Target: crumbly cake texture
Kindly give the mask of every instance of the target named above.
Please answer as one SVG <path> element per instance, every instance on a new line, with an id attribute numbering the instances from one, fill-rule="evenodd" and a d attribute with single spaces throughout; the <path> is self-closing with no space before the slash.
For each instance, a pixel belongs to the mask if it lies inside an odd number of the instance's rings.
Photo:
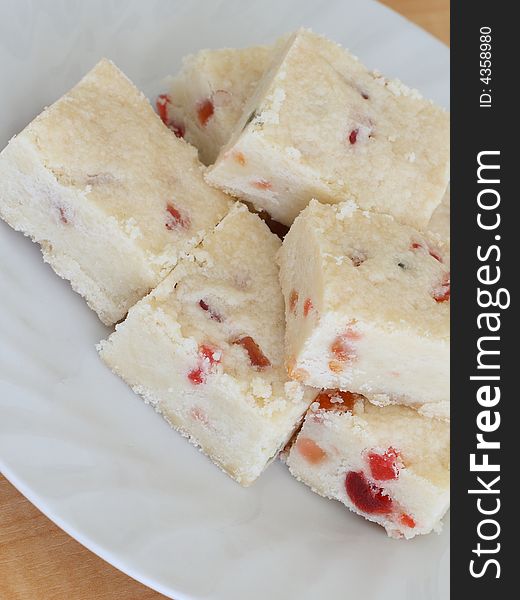
<path id="1" fill-rule="evenodd" d="M 398 223 L 390 216 L 361 211 L 350 201 L 335 205 L 326 205 L 313 200 L 296 220 L 284 240 L 279 256 L 281 284 L 286 304 L 286 350 L 288 371 L 293 378 L 313 387 L 346 390 L 366 395 L 375 405 L 402 404 L 412 406 L 427 416 L 449 419 L 449 304 L 450 288 L 449 273 L 439 238 L 433 243 L 429 237 L 408 226 Z"/>
<path id="2" fill-rule="evenodd" d="M 215 163 L 205 174 L 208 182 L 266 211 L 277 221 L 288 226 L 313 197 L 325 203 L 335 203 L 346 197 L 354 199 L 362 209 L 391 214 L 398 220 L 424 230 L 448 183 L 449 161 L 449 117 L 447 113 L 398 81 L 385 79 L 381 74 L 369 71 L 352 55 L 338 45 L 307 30 L 299 30 L 276 56 L 247 104 L 230 140 L 222 149 Z"/>
<path id="3" fill-rule="evenodd" d="M 441 520 L 449 507 L 449 425 L 445 422 L 420 416 L 415 410 L 400 406 L 376 407 L 357 394 L 326 391 L 319 394 L 305 418 L 303 426 L 293 443 L 286 457 L 287 464 L 292 474 L 322 496 L 340 501 L 353 511 L 383 526 L 391 537 L 409 538 L 441 529 Z"/>
<path id="4" fill-rule="evenodd" d="M 450 244 L 450 208 L 451 204 L 450 195 L 450 188 L 448 188 L 441 203 L 434 212 L 428 225 L 427 230 L 434 235 L 439 237 L 442 242 L 449 246 Z"/>
<path id="5" fill-rule="evenodd" d="M 219 466 L 243 486 L 252 483 L 290 438 L 314 396 L 297 382 L 288 379 L 283 362 L 284 309 L 275 257 L 281 242 L 257 216 L 249 212 L 245 206 L 237 204 L 189 258 L 183 259 L 157 288 L 130 310 L 127 318 L 99 348 L 102 359 L 173 426 L 198 446 Z"/>
<path id="6" fill-rule="evenodd" d="M 258 82 L 269 65 L 273 52 L 273 47 L 260 46 L 240 49 L 203 50 L 184 59 L 181 71 L 173 80 L 168 93 L 160 95 L 157 101 L 157 109 L 164 122 L 176 133 L 198 148 L 201 161 L 206 164 L 213 164 L 221 147 L 228 141 L 243 111 L 246 102 L 253 93 Z"/>
<path id="7" fill-rule="evenodd" d="M 12 226 L 40 244 L 44 259 L 83 296 L 105 324 L 110 325 L 122 319 L 132 305 L 150 291 L 175 265 L 179 256 L 188 251 L 226 214 L 231 202 L 224 195 L 206 185 L 195 148 L 176 138 L 161 122 L 144 96 L 113 63 L 104 58 L 70 91 L 43 112 L 9 143 L 0 156 L 0 216 Z"/>

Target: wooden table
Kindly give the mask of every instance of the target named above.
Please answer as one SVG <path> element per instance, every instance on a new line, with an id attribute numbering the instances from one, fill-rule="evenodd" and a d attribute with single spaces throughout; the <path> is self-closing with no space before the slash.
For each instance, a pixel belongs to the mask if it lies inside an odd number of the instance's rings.
<path id="1" fill-rule="evenodd" d="M 126 576 L 93 554 L 63 532 L 32 505 L 0 475 L 0 600 L 158 600 L 164 597 Z M 402 14 L 445 42 L 449 45 L 449 0 L 382 0 L 385 4 Z"/>

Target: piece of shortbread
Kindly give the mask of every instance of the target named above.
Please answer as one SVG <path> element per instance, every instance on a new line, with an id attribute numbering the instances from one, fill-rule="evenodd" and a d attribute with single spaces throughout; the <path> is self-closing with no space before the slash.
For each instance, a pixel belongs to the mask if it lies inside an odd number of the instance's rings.
<path id="1" fill-rule="evenodd" d="M 299 30 L 279 51 L 247 104 L 230 140 L 222 149 L 215 163 L 205 175 L 208 182 L 268 212 L 277 221 L 288 226 L 313 197 L 325 203 L 337 203 L 346 197 L 354 199 L 364 209 L 393 215 L 397 220 L 424 230 L 441 199 L 448 183 L 449 161 L 449 117 L 447 113 L 398 81 L 385 79 L 381 74 L 368 71 L 355 57 L 335 43 L 306 30 Z"/>
<path id="2" fill-rule="evenodd" d="M 97 64 L 75 87 L 43 112 L 9 143 L 0 156 L 0 216 L 13 227 L 40 243 L 44 259 L 83 296 L 105 324 L 110 325 L 124 318 L 129 308 L 159 283 L 175 265 L 180 255 L 190 250 L 227 212 L 231 203 L 224 195 L 206 184 L 196 150 L 184 141 L 176 138 L 161 122 L 144 96 L 113 63 L 104 59 Z"/>
<path id="3" fill-rule="evenodd" d="M 249 212 L 245 206 L 237 204 L 189 258 L 183 259 L 157 289 L 131 309 L 127 318 L 100 347 L 102 359 L 173 426 L 197 445 L 218 465 L 242 485 L 250 485 L 289 439 L 314 395 L 297 382 L 289 380 L 284 367 L 284 309 L 275 257 L 281 242 L 257 216 Z"/>
<path id="4" fill-rule="evenodd" d="M 286 348 L 288 369 L 292 377 L 314 387 L 347 390 L 365 395 L 376 404 L 403 404 L 414 407 L 426 415 L 449 419 L 449 336 L 450 275 L 441 242 L 396 221 L 392 217 L 358 210 L 352 201 L 329 206 L 313 200 L 296 220 L 285 238 L 279 255 L 281 284 L 286 304 Z"/>
<path id="5" fill-rule="evenodd" d="M 449 508 L 450 457 L 449 444 L 449 424 L 419 415 L 415 410 L 402 406 L 376 407 L 359 395 L 348 392 L 325 391 L 319 394 L 305 417 L 304 424 L 288 451 L 286 461 L 292 474 L 322 496 L 340 501 L 353 511 L 383 526 L 390 536 L 410 538 L 418 535 L 440 530 L 442 517 Z"/>

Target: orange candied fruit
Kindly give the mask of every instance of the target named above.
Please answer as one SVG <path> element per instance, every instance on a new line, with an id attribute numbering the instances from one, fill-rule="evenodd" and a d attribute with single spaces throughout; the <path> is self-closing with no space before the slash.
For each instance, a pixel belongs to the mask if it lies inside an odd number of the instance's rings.
<path id="1" fill-rule="evenodd" d="M 333 410 L 343 412 L 352 411 L 357 400 L 364 398 L 360 395 L 348 391 L 332 390 L 319 392 L 314 401 L 319 403 L 319 408 L 323 410 Z"/>
<path id="2" fill-rule="evenodd" d="M 233 153 L 233 156 L 236 162 L 242 166 L 245 166 L 246 164 L 246 159 L 243 153 L 238 151 L 237 151 Z"/>
<path id="3" fill-rule="evenodd" d="M 304 302 L 304 307 L 303 311 L 304 317 L 307 317 L 309 313 L 314 307 L 311 299 L 310 298 L 306 298 L 306 299 Z"/>
<path id="4" fill-rule="evenodd" d="M 343 371 L 344 369 L 344 363 L 336 360 L 330 360 L 328 364 L 329 370 L 333 372 L 334 373 L 339 373 Z"/>
<path id="5" fill-rule="evenodd" d="M 213 103 L 210 99 L 206 99 L 201 101 L 197 104 L 197 114 L 199 122 L 202 127 L 205 127 L 210 119 L 214 113 L 214 107 Z"/>
<path id="6" fill-rule="evenodd" d="M 252 365 L 260 370 L 262 370 L 271 366 L 270 362 L 254 339 L 250 336 L 244 336 L 233 341 L 234 344 L 242 346 L 246 351 Z"/>
<path id="7" fill-rule="evenodd" d="M 296 314 L 297 305 L 299 297 L 298 293 L 297 291 L 293 289 L 290 294 L 289 299 L 289 309 L 291 313 Z"/>
<path id="8" fill-rule="evenodd" d="M 316 442 L 309 438 L 305 437 L 299 437 L 296 442 L 296 447 L 300 454 L 304 457 L 306 461 L 312 464 L 317 464 L 323 461 L 326 457 L 326 453 Z"/>

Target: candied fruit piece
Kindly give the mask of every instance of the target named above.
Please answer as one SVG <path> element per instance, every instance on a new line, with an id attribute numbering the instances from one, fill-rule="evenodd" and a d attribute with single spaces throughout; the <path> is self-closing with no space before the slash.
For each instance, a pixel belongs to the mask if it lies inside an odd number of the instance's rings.
<path id="1" fill-rule="evenodd" d="M 304 302 L 304 307 L 303 311 L 304 317 L 307 317 L 310 311 L 314 308 L 313 305 L 312 300 L 309 298 L 307 298 Z"/>
<path id="2" fill-rule="evenodd" d="M 313 440 L 309 438 L 305 437 L 299 437 L 296 442 L 296 447 L 301 455 L 305 458 L 306 461 L 312 464 L 317 464 L 323 461 L 326 456 L 326 452 Z"/>
<path id="3" fill-rule="evenodd" d="M 197 114 L 199 122 L 202 127 L 205 127 L 210 119 L 214 113 L 214 106 L 213 102 L 209 99 L 205 99 L 197 104 Z"/>
<path id="4" fill-rule="evenodd" d="M 377 480 L 382 481 L 394 480 L 398 479 L 399 471 L 400 453 L 390 446 L 387 451 L 382 454 L 375 452 L 369 452 L 368 459 L 370 469 L 372 477 Z"/>
<path id="5" fill-rule="evenodd" d="M 203 344 L 199 346 L 198 353 L 199 358 L 197 367 L 188 373 L 188 378 L 193 384 L 198 385 L 205 383 L 207 379 L 207 375 L 211 372 L 213 365 L 220 363 L 221 351 L 214 348 L 208 345 Z"/>
<path id="6" fill-rule="evenodd" d="M 299 296 L 297 291 L 293 289 L 290 294 L 289 299 L 289 309 L 291 313 L 296 314 L 298 300 Z"/>
<path id="7" fill-rule="evenodd" d="M 389 514 L 392 510 L 393 501 L 390 497 L 383 494 L 383 490 L 368 481 L 362 472 L 357 472 L 351 471 L 347 473 L 345 480 L 345 486 L 347 494 L 355 506 L 360 510 L 368 514 Z"/>
<path id="8" fill-rule="evenodd" d="M 183 138 L 185 134 L 185 126 L 182 124 L 172 120 L 167 124 L 169 129 L 179 138 Z"/>
<path id="9" fill-rule="evenodd" d="M 252 185 L 256 188 L 262 190 L 268 190 L 272 189 L 272 184 L 268 181 L 264 179 L 260 179 L 252 181 Z"/>
<path id="10" fill-rule="evenodd" d="M 440 303 L 450 300 L 450 275 L 448 272 L 444 277 L 441 283 L 438 287 L 433 290 L 432 295 L 436 302 Z"/>
<path id="11" fill-rule="evenodd" d="M 223 320 L 221 315 L 207 304 L 204 300 L 200 299 L 199 304 L 200 308 L 205 311 L 209 314 L 210 318 L 220 323 Z"/>
<path id="12" fill-rule="evenodd" d="M 213 347 L 206 345 L 201 345 L 199 348 L 199 356 L 203 359 L 208 359 L 210 366 L 220 363 L 221 352 Z"/>
<path id="13" fill-rule="evenodd" d="M 179 229 L 177 228 L 187 229 L 190 223 L 189 218 L 182 215 L 179 210 L 172 205 L 173 204 L 168 203 L 166 207 L 167 215 L 167 219 L 165 225 L 168 230 Z"/>
<path id="14" fill-rule="evenodd" d="M 332 343 L 330 349 L 335 358 L 340 362 L 344 363 L 347 362 L 352 362 L 357 356 L 356 351 L 353 345 L 347 340 L 354 339 L 349 337 L 345 334 L 344 334 L 337 337 Z"/>
<path id="15" fill-rule="evenodd" d="M 169 118 L 168 107 L 171 103 L 171 99 L 169 95 L 165 94 L 162 94 L 157 97 L 156 104 L 157 113 L 165 125 L 179 138 L 183 138 L 185 133 L 185 126 Z"/>
<path id="16" fill-rule="evenodd" d="M 429 246 L 429 245 L 425 247 L 422 243 L 418 242 L 412 242 L 411 247 L 412 250 L 421 249 L 427 251 L 430 255 L 431 256 L 439 262 L 443 262 L 441 255 L 434 249 Z"/>
<path id="17" fill-rule="evenodd" d="M 199 385 L 206 382 L 206 373 L 201 369 L 203 368 L 196 367 L 198 368 L 194 369 L 188 373 L 188 378 L 193 384 L 198 385 Z"/>
<path id="18" fill-rule="evenodd" d="M 160 94 L 157 98 L 156 102 L 156 106 L 157 112 L 159 116 L 165 125 L 169 125 L 168 118 L 168 106 L 171 102 L 169 95 L 165 94 Z"/>
<path id="19" fill-rule="evenodd" d="M 410 528 L 414 528 L 416 525 L 415 521 L 410 515 L 406 514 L 403 513 L 400 517 L 400 521 L 403 526 Z"/>
<path id="20" fill-rule="evenodd" d="M 256 342 L 251 336 L 244 336 L 233 341 L 234 344 L 242 346 L 246 351 L 252 365 L 260 370 L 262 370 L 271 366 L 270 362 Z"/>
<path id="21" fill-rule="evenodd" d="M 317 395 L 314 401 L 319 403 L 319 408 L 323 410 L 332 410 L 342 412 L 352 411 L 357 400 L 364 398 L 361 395 L 347 391 L 333 390 L 323 391 Z"/>
<path id="22" fill-rule="evenodd" d="M 357 142 L 357 138 L 359 131 L 358 129 L 353 129 L 350 133 L 348 138 L 351 145 L 355 144 Z"/>
<path id="23" fill-rule="evenodd" d="M 242 166 L 245 166 L 246 164 L 246 159 L 243 153 L 238 151 L 236 152 L 234 152 L 233 156 L 236 162 Z"/>

